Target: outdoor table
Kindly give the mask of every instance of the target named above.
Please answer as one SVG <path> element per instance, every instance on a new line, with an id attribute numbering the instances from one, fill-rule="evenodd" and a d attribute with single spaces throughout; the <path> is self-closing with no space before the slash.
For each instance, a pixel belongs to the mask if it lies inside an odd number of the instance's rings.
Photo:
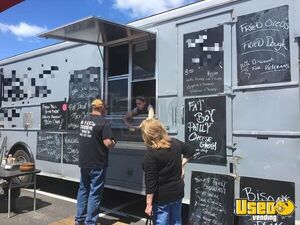
<path id="1" fill-rule="evenodd" d="M 13 178 L 28 175 L 33 175 L 33 183 L 31 182 L 26 184 L 33 184 L 34 186 L 34 198 L 33 209 L 35 212 L 36 208 L 36 174 L 41 172 L 41 170 L 37 169 L 31 171 L 23 172 L 17 169 L 18 170 L 5 170 L 4 168 L 0 168 L 0 179 L 4 179 L 4 180 L 8 181 L 8 218 L 10 217 L 11 199 L 11 189 L 20 187 L 21 188 L 25 186 L 21 184 L 13 184 Z"/>

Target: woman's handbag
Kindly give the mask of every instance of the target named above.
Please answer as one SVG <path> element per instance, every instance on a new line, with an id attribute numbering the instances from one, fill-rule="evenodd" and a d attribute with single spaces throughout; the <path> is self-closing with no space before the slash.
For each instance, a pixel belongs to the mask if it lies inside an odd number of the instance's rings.
<path id="1" fill-rule="evenodd" d="M 151 216 L 152 217 L 148 216 L 147 217 L 145 225 L 154 225 L 153 217 Z"/>

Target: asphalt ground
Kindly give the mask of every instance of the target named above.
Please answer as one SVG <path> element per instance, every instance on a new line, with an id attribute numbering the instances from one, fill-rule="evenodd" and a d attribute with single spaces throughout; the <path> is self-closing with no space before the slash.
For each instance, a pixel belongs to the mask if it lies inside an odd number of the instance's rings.
<path id="1" fill-rule="evenodd" d="M 11 212 L 11 218 L 7 218 L 7 201 L 3 200 L 0 200 L 0 225 L 50 225 L 74 224 L 73 220 L 76 209 L 76 198 L 78 186 L 78 183 L 74 182 L 46 177 L 37 176 L 37 197 L 36 212 L 33 211 L 33 192 L 29 189 L 22 189 L 21 196 L 17 199 L 15 208 L 13 212 Z M 136 194 L 108 189 L 105 188 L 101 205 L 100 224 L 145 224 L 145 216 L 144 212 L 145 204 L 145 196 Z M 186 224 L 188 216 L 188 205 L 183 205 L 182 216 L 183 214 L 183 223 Z M 66 221 L 70 221 L 65 223 L 62 221 Z"/>
<path id="2" fill-rule="evenodd" d="M 0 204 L 0 224 L 3 225 L 47 225 L 51 223 L 65 218 L 74 214 L 76 204 L 66 201 L 57 199 L 43 195 L 37 194 L 36 211 L 32 211 L 33 209 L 33 192 L 22 190 L 21 195 L 16 201 L 15 210 L 11 214 L 10 218 L 7 217 L 7 201 L 2 200 Z"/>

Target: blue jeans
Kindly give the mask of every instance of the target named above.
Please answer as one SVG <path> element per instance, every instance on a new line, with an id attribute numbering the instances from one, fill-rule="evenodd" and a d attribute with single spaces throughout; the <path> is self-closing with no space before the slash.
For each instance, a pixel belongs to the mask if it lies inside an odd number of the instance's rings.
<path id="1" fill-rule="evenodd" d="M 181 205 L 182 207 L 181 199 L 176 201 L 164 204 L 154 204 L 153 207 L 153 213 L 154 217 L 155 225 L 180 225 L 182 224 L 181 215 Z"/>
<path id="2" fill-rule="evenodd" d="M 93 169 L 81 168 L 81 176 L 80 183 L 78 191 L 77 200 L 77 213 L 75 219 L 76 224 L 95 225 L 97 224 L 97 220 L 100 212 L 100 204 L 102 196 L 102 192 L 104 187 L 104 183 L 106 170 L 104 169 Z"/>

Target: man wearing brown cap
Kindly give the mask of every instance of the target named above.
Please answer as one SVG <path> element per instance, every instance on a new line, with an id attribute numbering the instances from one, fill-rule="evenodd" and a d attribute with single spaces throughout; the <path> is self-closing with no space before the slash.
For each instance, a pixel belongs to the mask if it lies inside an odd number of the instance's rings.
<path id="1" fill-rule="evenodd" d="M 106 169 L 108 165 L 108 150 L 114 147 L 115 143 L 109 121 L 104 118 L 105 112 L 105 103 L 100 99 L 95 99 L 91 104 L 92 110 L 91 114 L 85 116 L 82 120 L 80 124 L 79 153 L 79 166 L 81 170 L 81 175 L 80 184 L 77 197 L 77 213 L 75 219 L 75 224 L 95 225 L 100 211 L 100 205 L 105 178 Z"/>

